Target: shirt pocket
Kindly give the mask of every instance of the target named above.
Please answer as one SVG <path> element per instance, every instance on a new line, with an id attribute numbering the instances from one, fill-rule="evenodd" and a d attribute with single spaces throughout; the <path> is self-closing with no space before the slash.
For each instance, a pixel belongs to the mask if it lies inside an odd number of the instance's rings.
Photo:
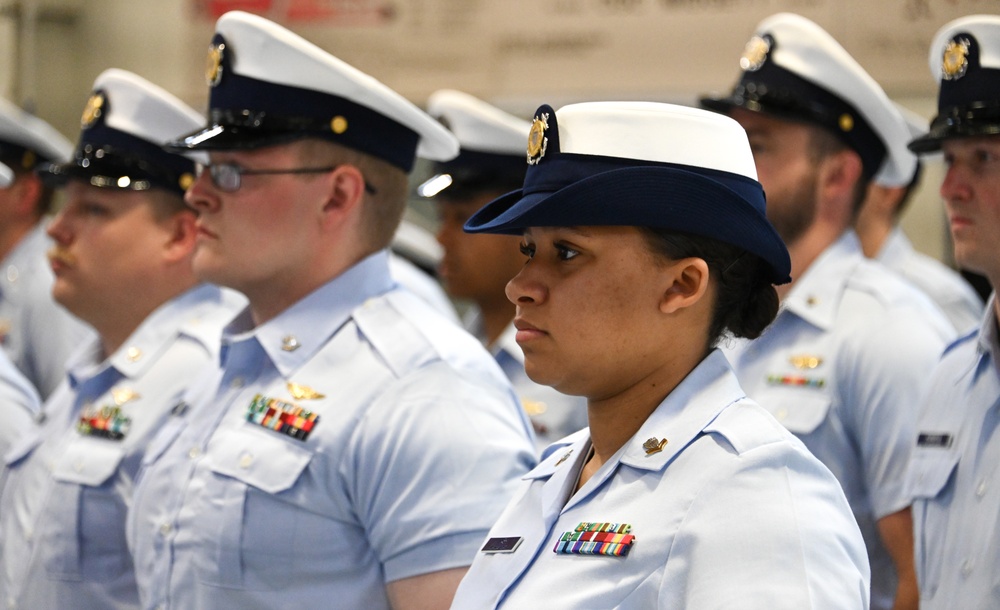
<path id="1" fill-rule="evenodd" d="M 915 553 L 916 565 L 922 596 L 929 598 L 934 596 L 941 578 L 942 562 L 940 550 L 948 533 L 948 514 L 954 491 L 954 475 L 959 465 L 959 457 L 957 453 L 938 448 L 934 449 L 918 449 L 914 452 L 907 474 L 907 491 L 913 502 L 912 510 L 915 536 Z"/>
<path id="2" fill-rule="evenodd" d="M 53 485 L 46 509 L 47 516 L 39 533 L 40 550 L 45 556 L 44 564 L 49 575 L 56 578 L 74 580 L 82 578 L 90 581 L 105 582 L 117 579 L 132 567 L 125 539 L 126 496 L 131 491 L 118 485 L 116 474 L 126 454 L 124 446 L 107 440 L 82 437 L 71 441 L 53 465 Z"/>
<path id="3" fill-rule="evenodd" d="M 310 527 L 305 512 L 293 505 L 296 488 L 314 455 L 309 448 L 262 430 L 244 428 L 220 432 L 212 440 L 206 452 L 207 466 L 217 476 L 219 499 L 211 498 L 215 508 L 205 519 L 219 519 L 216 523 L 204 523 L 208 535 L 217 537 L 207 545 L 213 551 L 201 559 L 206 563 L 199 572 L 204 583 L 225 588 L 271 590 L 289 585 L 295 574 L 296 555 L 293 542 L 300 527 Z"/>
<path id="4" fill-rule="evenodd" d="M 805 388 L 774 388 L 759 395 L 755 400 L 772 414 L 784 427 L 797 436 L 803 436 L 813 433 L 826 419 L 832 404 L 832 398 L 827 393 Z"/>

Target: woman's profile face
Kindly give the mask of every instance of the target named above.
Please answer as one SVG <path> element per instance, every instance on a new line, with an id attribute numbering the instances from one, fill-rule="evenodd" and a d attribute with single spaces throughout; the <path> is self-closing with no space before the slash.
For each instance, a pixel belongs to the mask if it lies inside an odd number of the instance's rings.
<path id="1" fill-rule="evenodd" d="M 517 307 L 517 341 L 524 353 L 526 373 L 536 382 L 549 385 L 564 393 L 585 396 L 593 400 L 609 398 L 646 378 L 670 358 L 670 339 L 660 305 L 670 272 L 669 262 L 655 257 L 640 230 L 634 227 L 558 227 L 527 229 L 521 247 L 528 259 L 522 269 L 507 285 L 506 295 Z"/>

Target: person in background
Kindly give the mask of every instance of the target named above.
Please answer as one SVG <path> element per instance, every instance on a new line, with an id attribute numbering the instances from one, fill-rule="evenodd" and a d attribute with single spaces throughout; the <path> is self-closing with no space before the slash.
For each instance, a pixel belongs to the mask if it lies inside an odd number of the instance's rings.
<path id="1" fill-rule="evenodd" d="M 930 297 L 948 318 L 956 330 L 961 333 L 974 327 L 982 317 L 983 301 L 969 283 L 957 272 L 936 259 L 916 251 L 898 223 L 919 183 L 922 173 L 922 165 L 918 159 L 912 178 L 907 184 L 896 186 L 873 181 L 869 184 L 864 203 L 855 220 L 854 227 L 866 256 L 879 262 L 903 277 Z M 927 130 L 927 120 L 904 108 L 898 107 L 909 128 L 909 139 L 923 135 Z M 892 146 L 892 153 L 913 155 L 904 147 Z"/>
<path id="2" fill-rule="evenodd" d="M 31 115 L 4 99 L 0 99 L 0 159 L 10 170 L 12 181 L 0 187 L 0 345 L 18 368 L 30 381 L 44 400 L 64 378 L 66 360 L 75 347 L 92 335 L 90 329 L 53 301 L 51 290 L 53 275 L 47 264 L 46 253 L 51 244 L 45 233 L 47 215 L 52 211 L 53 191 L 42 183 L 33 170 L 38 164 L 63 162 L 71 157 L 73 144 L 42 119 Z"/>
<path id="3" fill-rule="evenodd" d="M 537 449 L 541 452 L 551 443 L 587 425 L 585 401 L 578 397 L 569 397 L 549 387 L 533 382 L 524 372 L 524 355 L 514 339 L 517 331 L 513 324 L 515 308 L 505 295 L 506 284 L 520 269 L 526 260 L 518 248 L 519 238 L 515 236 L 467 234 L 462 229 L 464 223 L 488 201 L 520 187 L 526 171 L 524 145 L 530 124 L 465 93 L 452 90 L 439 90 L 428 99 L 428 112 L 449 128 L 459 141 L 460 153 L 455 159 L 434 164 L 434 175 L 418 188 L 418 194 L 434 199 L 441 223 L 436 237 L 444 250 L 439 273 L 451 296 L 473 303 L 466 315 L 466 327 L 487 347 L 511 381 L 534 428 Z"/>
<path id="4" fill-rule="evenodd" d="M 113 69 L 98 75 L 85 108 L 74 160 L 41 170 L 42 179 L 66 190 L 66 203 L 47 229 L 56 244 L 49 257 L 55 274 L 54 299 L 95 328 L 96 336 L 79 346 L 69 360 L 67 377 L 43 405 L 40 426 L 7 453 L 10 472 L 0 511 L 3 545 L 0 560 L 0 598 L 7 607 L 40 610 L 137 608 L 139 603 L 132 561 L 125 540 L 125 521 L 137 472 L 150 440 L 178 402 L 184 387 L 217 364 L 220 330 L 245 302 L 240 296 L 197 281 L 191 266 L 196 237 L 195 213 L 184 205 L 183 192 L 194 178 L 194 161 L 162 150 L 159 145 L 202 124 L 200 115 L 160 88 L 129 72 Z"/>
<path id="5" fill-rule="evenodd" d="M 913 563 L 911 500 L 903 488 L 916 420 L 915 405 L 944 346 L 956 335 L 953 327 L 927 296 L 883 266 L 864 257 L 859 240 L 851 228 L 870 181 L 902 187 L 911 180 L 917 160 L 903 151 L 908 133 L 904 119 L 879 86 L 827 32 L 805 17 L 781 12 L 760 22 L 741 59 L 742 76 L 728 97 L 702 99 L 703 106 L 728 114 L 746 129 L 759 177 L 768 198 L 767 214 L 790 251 L 793 283 L 779 288 L 783 306 L 772 327 L 753 342 L 734 342 L 728 352 L 737 375 L 748 392 L 799 438 L 840 480 L 869 548 L 872 571 L 872 608 L 883 610 L 916 608 L 918 595 Z"/>
<path id="6" fill-rule="evenodd" d="M 979 326 L 954 342 L 943 357 L 920 404 L 921 416 L 912 441 L 916 445 L 907 480 L 914 499 L 913 511 L 916 545 L 916 563 L 922 610 L 1000 607 L 1000 525 L 1000 486 L 997 477 L 1000 460 L 1000 329 L 1000 307 L 993 292 Z M 972 15 L 945 24 L 935 35 L 929 51 L 930 70 L 939 84 L 938 111 L 927 132 L 911 142 L 910 149 L 919 154 L 942 152 L 947 169 L 940 191 L 949 220 L 956 264 L 988 278 L 995 289 L 1000 283 L 1000 123 L 1000 15 Z"/>
<path id="7" fill-rule="evenodd" d="M 250 304 L 224 329 L 221 368 L 212 380 L 189 394 L 184 408 L 165 426 L 143 465 L 128 526 L 143 607 L 212 608 L 446 608 L 481 541 L 524 473 L 534 464 L 531 430 L 502 371 L 475 339 L 391 279 L 386 252 L 400 221 L 409 191 L 408 176 L 418 153 L 431 160 L 455 157 L 459 144 L 439 123 L 389 88 L 277 24 L 238 10 L 220 16 L 210 50 L 208 126 L 172 144 L 177 149 L 208 152 L 209 160 L 185 196 L 198 215 L 197 276 L 244 292 Z"/>
<path id="8" fill-rule="evenodd" d="M 430 304 L 436 309 L 455 323 L 461 324 L 453 304 L 437 279 L 435 271 L 442 255 L 441 248 L 430 231 L 417 223 L 404 218 L 394 236 L 390 247 L 389 262 L 390 274 L 399 283 Z"/>
<path id="9" fill-rule="evenodd" d="M 533 380 L 586 399 L 590 427 L 554 444 L 546 460 L 524 477 L 519 490 L 490 532 L 457 594 L 453 609 L 512 608 L 797 608 L 867 609 L 869 568 L 864 543 L 838 481 L 803 445 L 743 392 L 725 356 L 714 345 L 725 335 L 756 338 L 775 316 L 779 303 L 773 284 L 789 282 L 790 261 L 784 245 L 766 218 L 764 198 L 744 131 L 731 119 L 701 110 L 648 102 L 596 102 L 538 109 L 528 142 L 528 169 L 523 188 L 491 202 L 466 223 L 467 231 L 520 235 L 528 261 L 508 285 L 507 295 L 516 306 L 517 343 L 524 349 L 526 370 Z"/>

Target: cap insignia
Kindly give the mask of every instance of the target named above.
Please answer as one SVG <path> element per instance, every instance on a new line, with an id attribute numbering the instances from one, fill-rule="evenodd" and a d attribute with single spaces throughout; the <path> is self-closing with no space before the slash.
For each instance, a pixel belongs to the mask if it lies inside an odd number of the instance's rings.
<path id="1" fill-rule="evenodd" d="M 211 87 L 215 87 L 221 81 L 223 70 L 223 60 L 225 48 L 224 43 L 210 45 L 206 65 L 206 78 L 207 84 Z"/>
<path id="2" fill-rule="evenodd" d="M 339 115 L 334 117 L 331 121 L 330 125 L 332 132 L 339 135 L 343 133 L 347 130 L 348 126 L 348 122 L 346 118 Z"/>
<path id="3" fill-rule="evenodd" d="M 105 101 L 103 93 L 98 92 L 91 95 L 86 104 L 81 119 L 81 125 L 83 129 L 90 128 L 102 114 Z"/>
<path id="4" fill-rule="evenodd" d="M 185 172 L 179 177 L 178 181 L 179 187 L 183 190 L 188 190 L 193 183 L 195 179 L 194 175 L 189 172 Z"/>
<path id="5" fill-rule="evenodd" d="M 26 150 L 22 157 L 21 163 L 23 169 L 31 169 L 36 165 L 37 161 L 37 156 L 35 152 L 30 150 Z"/>
<path id="6" fill-rule="evenodd" d="M 849 132 L 853 130 L 854 124 L 854 120 L 852 116 L 848 113 L 844 113 L 839 117 L 838 121 L 838 125 L 842 132 Z"/>
<path id="7" fill-rule="evenodd" d="M 536 165 L 545 154 L 547 146 L 548 140 L 545 133 L 549 126 L 548 123 L 549 113 L 543 113 L 534 118 L 529 132 L 527 152 L 527 163 L 530 165 Z"/>
<path id="8" fill-rule="evenodd" d="M 955 40 L 950 41 L 943 52 L 942 63 L 942 75 L 944 80 L 957 80 L 965 75 L 968 67 L 969 40 L 964 38 L 960 38 Z"/>
<path id="9" fill-rule="evenodd" d="M 748 42 L 740 59 L 740 65 L 742 70 L 751 72 L 756 71 L 762 67 L 766 61 L 771 48 L 771 36 L 753 36 Z"/>

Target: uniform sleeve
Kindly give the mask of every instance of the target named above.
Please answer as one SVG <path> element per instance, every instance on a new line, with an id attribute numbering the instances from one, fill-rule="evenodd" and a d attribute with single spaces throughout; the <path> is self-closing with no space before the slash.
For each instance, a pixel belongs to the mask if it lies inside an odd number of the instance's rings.
<path id="1" fill-rule="evenodd" d="M 521 476 L 534 465 L 533 448 L 528 439 L 509 388 L 486 386 L 466 380 L 442 361 L 410 373 L 384 392 L 366 413 L 352 437 L 340 474 L 348 484 L 353 507 L 385 572 L 386 581 L 470 565 L 482 540 L 509 500 Z"/>
<path id="2" fill-rule="evenodd" d="M 774 443 L 738 455 L 724 468 L 714 469 L 687 513 L 670 551 L 661 586 L 658 607 L 664 610 L 736 608 L 770 610 L 805 608 L 839 610 L 868 608 L 869 567 L 864 544 L 836 478 L 802 448 L 792 451 L 787 443 Z"/>
<path id="3" fill-rule="evenodd" d="M 863 333 L 856 333 L 857 341 L 841 354 L 840 370 L 847 371 L 843 388 L 842 404 L 852 406 L 846 418 L 848 425 L 854 428 L 851 435 L 857 442 L 863 465 L 865 482 L 869 492 L 875 517 L 879 519 L 909 506 L 912 500 L 906 492 L 905 478 L 909 459 L 916 436 L 916 423 L 919 416 L 919 406 L 932 371 L 946 345 L 944 339 L 930 330 L 921 318 L 908 312 L 894 312 L 891 318 Z"/>

